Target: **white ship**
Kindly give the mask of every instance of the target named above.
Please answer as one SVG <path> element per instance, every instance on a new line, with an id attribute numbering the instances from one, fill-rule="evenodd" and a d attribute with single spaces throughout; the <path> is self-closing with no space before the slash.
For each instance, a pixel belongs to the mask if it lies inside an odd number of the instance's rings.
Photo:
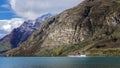
<path id="1" fill-rule="evenodd" d="M 86 57 L 86 55 L 68 55 L 68 57 Z"/>

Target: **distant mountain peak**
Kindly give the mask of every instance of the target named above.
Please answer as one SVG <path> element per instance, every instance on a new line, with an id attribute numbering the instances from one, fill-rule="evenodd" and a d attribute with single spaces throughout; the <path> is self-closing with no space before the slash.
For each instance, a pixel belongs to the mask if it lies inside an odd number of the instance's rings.
<path id="1" fill-rule="evenodd" d="M 115 55 L 116 56 L 120 56 L 120 14 L 120 1 L 118 0 L 84 0 L 82 3 L 77 6 L 76 6 L 73 8 L 66 10 L 59 14 L 50 18 L 43 22 L 39 28 L 39 30 L 35 31 L 28 40 L 20 45 L 21 46 L 13 50 L 11 51 L 13 52 L 8 52 L 8 55 L 13 56 L 66 56 L 70 54 L 79 56 L 80 54 L 84 54 L 96 56 L 106 56 L 110 55 L 111 56 Z"/>
<path id="2" fill-rule="evenodd" d="M 34 21 L 36 21 L 34 25 L 34 27 L 36 30 L 39 26 L 40 27 L 41 22 L 42 22 L 49 18 L 53 16 L 54 15 L 50 13 L 46 13 L 48 14 L 45 14 L 40 17 L 39 17 Z"/>
<path id="3" fill-rule="evenodd" d="M 24 21 L 22 25 L 19 27 L 12 30 L 10 34 L 6 35 L 4 38 L 0 39 L 0 46 L 3 45 L 9 47 L 9 50 L 11 48 L 15 48 L 19 46 L 22 42 L 26 41 L 33 32 L 37 29 L 38 29 L 38 28 L 44 20 L 45 20 L 51 17 L 53 15 L 49 13 L 47 14 L 45 14 L 40 17 L 39 17 L 35 20 L 28 20 Z"/>

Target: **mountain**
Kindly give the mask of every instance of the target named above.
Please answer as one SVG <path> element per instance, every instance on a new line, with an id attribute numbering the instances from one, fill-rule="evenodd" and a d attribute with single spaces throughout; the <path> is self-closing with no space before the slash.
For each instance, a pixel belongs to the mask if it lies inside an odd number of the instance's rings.
<path id="1" fill-rule="evenodd" d="M 48 14 L 42 15 L 42 16 L 37 18 L 36 21 L 35 25 L 34 23 L 34 28 L 38 29 L 39 28 L 41 23 L 47 19 L 53 16 L 51 13 L 46 13 Z"/>
<path id="2" fill-rule="evenodd" d="M 84 0 L 82 3 L 74 7 L 64 11 L 63 12 L 44 21 L 36 31 L 34 32 L 33 33 L 28 40 L 23 43 L 17 48 L 10 51 L 5 54 L 7 56 L 58 56 L 77 55 L 82 54 L 98 56 L 98 55 L 103 56 L 103 55 L 105 56 L 120 55 L 120 1 L 118 0 Z"/>
<path id="3" fill-rule="evenodd" d="M 44 20 L 45 20 L 51 17 L 53 15 L 49 13 L 44 15 L 43 15 L 35 20 L 34 22 L 34 20 L 30 20 L 24 21 L 24 22 L 20 27 L 13 29 L 11 33 L 4 37 L 5 38 L 0 39 L 0 49 L 1 47 L 0 51 L 7 50 L 18 47 L 22 42 L 26 41 L 33 32 L 38 29 L 38 28 Z"/>

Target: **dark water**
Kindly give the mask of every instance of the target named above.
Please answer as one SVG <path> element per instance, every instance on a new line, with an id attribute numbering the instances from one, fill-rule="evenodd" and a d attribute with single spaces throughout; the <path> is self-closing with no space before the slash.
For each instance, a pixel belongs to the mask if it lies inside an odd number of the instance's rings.
<path id="1" fill-rule="evenodd" d="M 82 58 L 78 57 L 80 58 L 60 57 L 0 57 L 0 68 L 120 68 L 120 57 L 82 57 L 84 58 L 80 57 Z"/>

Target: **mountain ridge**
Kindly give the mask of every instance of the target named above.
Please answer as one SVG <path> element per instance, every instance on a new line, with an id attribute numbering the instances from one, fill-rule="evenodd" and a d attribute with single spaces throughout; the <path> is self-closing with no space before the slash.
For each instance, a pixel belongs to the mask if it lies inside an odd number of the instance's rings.
<path id="1" fill-rule="evenodd" d="M 49 13 L 44 15 L 43 14 L 40 18 L 39 16 L 36 20 L 30 20 L 24 21 L 24 23 L 19 27 L 12 30 L 11 33 L 7 35 L 1 39 L 0 40 L 0 46 L 6 46 L 7 51 L 8 50 L 18 47 L 22 42 L 26 41 L 33 32 L 38 29 L 38 28 L 41 24 L 43 21 L 52 16 L 53 15 Z"/>
<path id="2" fill-rule="evenodd" d="M 110 47 L 111 48 L 113 48 L 113 52 L 115 47 L 119 47 L 119 34 L 120 16 L 120 12 L 119 14 L 120 8 L 120 4 L 118 1 L 118 0 L 95 0 L 86 0 L 79 4 L 79 5 L 64 11 L 61 13 L 48 19 L 42 23 L 38 30 L 35 31 L 28 40 L 20 45 L 21 46 L 7 53 L 8 55 L 13 56 L 57 56 L 73 54 L 89 54 L 100 55 L 104 54 L 105 48 L 107 48 L 109 52 Z M 101 49 L 103 49 L 103 53 L 93 53 L 96 51 L 100 52 L 98 51 Z M 118 44 L 118 46 L 114 46 L 113 44 Z M 104 44 L 102 44 L 98 42 L 104 42 Z M 117 40 L 117 42 L 113 42 Z M 110 41 L 110 43 L 107 42 Z M 95 44 L 97 43 L 99 43 L 99 44 Z"/>

